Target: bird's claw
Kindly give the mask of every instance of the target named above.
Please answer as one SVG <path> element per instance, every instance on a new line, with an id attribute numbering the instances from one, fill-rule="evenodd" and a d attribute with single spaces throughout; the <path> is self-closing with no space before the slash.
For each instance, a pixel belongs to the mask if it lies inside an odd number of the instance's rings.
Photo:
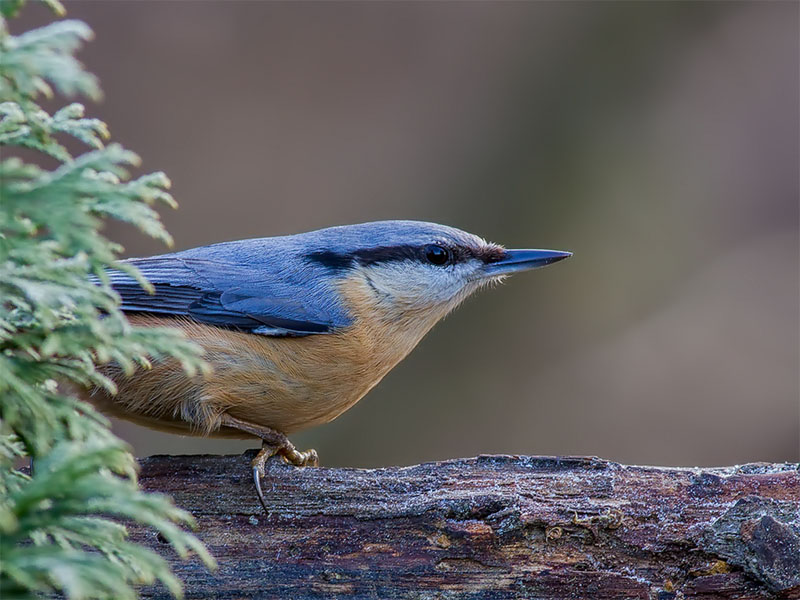
<path id="1" fill-rule="evenodd" d="M 265 476 L 265 465 L 267 460 L 276 454 L 280 454 L 285 461 L 292 465 L 300 467 L 313 466 L 318 466 L 319 463 L 318 454 L 313 448 L 304 452 L 298 450 L 290 443 L 281 447 L 270 446 L 264 442 L 261 449 L 252 462 L 253 476 L 256 492 L 259 500 L 267 515 L 269 513 L 263 493 L 261 485 L 261 478 Z"/>
<path id="2" fill-rule="evenodd" d="M 256 492 L 259 500 L 265 512 L 269 514 L 261 486 L 261 478 L 265 476 L 265 467 L 266 461 L 278 451 L 274 446 L 270 446 L 264 443 L 261 449 L 251 463 L 253 471 L 253 476 Z"/>

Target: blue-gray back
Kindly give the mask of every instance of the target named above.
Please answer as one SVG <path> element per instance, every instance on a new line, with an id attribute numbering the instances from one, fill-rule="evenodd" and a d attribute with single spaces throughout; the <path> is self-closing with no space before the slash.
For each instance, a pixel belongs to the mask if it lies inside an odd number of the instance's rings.
<path id="1" fill-rule="evenodd" d="M 185 316 L 206 324 L 235 328 L 258 334 L 279 336 L 327 333 L 351 324 L 351 319 L 336 290 L 336 280 L 347 275 L 346 258 L 358 253 L 375 249 L 441 243 L 466 245 L 475 240 L 470 234 L 442 225 L 412 221 L 384 221 L 329 228 L 296 235 L 226 242 L 153 257 L 129 259 L 155 287 L 155 295 L 148 294 L 131 277 L 119 272 L 110 273 L 112 285 L 122 298 L 122 310 L 132 312 Z M 319 261 L 319 256 L 339 258 Z"/>

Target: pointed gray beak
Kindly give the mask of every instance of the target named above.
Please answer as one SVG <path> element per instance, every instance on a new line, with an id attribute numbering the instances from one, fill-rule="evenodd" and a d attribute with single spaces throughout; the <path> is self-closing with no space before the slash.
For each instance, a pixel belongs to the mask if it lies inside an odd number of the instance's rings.
<path id="1" fill-rule="evenodd" d="M 498 261 L 486 264 L 484 271 L 488 277 L 492 277 L 509 274 L 517 272 L 539 268 L 572 256 L 571 252 L 551 250 L 533 249 L 517 249 L 515 250 L 507 250 L 504 257 Z"/>

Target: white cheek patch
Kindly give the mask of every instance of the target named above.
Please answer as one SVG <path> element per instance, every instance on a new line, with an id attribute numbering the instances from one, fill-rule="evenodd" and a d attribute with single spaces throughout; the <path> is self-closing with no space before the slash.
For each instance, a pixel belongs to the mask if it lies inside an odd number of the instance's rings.
<path id="1" fill-rule="evenodd" d="M 394 261 L 382 264 L 364 267 L 362 272 L 368 284 L 382 303 L 390 303 L 397 309 L 434 308 L 453 303 L 453 307 L 474 289 L 470 276 L 478 266 L 467 263 L 444 267 L 409 261 Z"/>

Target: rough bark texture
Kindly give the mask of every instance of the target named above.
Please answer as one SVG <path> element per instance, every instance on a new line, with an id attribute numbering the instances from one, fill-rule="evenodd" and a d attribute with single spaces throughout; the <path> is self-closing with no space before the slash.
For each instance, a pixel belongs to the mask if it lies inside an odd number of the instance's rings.
<path id="1" fill-rule="evenodd" d="M 373 470 L 290 467 L 278 460 L 269 461 L 264 485 L 270 512 L 266 515 L 255 497 L 249 466 L 252 453 L 239 456 L 158 456 L 143 460 L 141 482 L 147 490 L 167 492 L 198 519 L 200 536 L 220 562 L 219 572 L 209 573 L 196 561 L 169 560 L 186 585 L 187 598 L 288 598 L 296 600 L 325 598 L 494 599 L 733 599 L 800 598 L 800 464 L 757 464 L 717 469 L 684 469 L 626 466 L 595 458 L 485 456 L 409 467 Z M 151 533 L 136 529 L 132 536 L 165 553 L 170 551 Z M 145 597 L 167 597 L 162 587 L 144 590 Z"/>

